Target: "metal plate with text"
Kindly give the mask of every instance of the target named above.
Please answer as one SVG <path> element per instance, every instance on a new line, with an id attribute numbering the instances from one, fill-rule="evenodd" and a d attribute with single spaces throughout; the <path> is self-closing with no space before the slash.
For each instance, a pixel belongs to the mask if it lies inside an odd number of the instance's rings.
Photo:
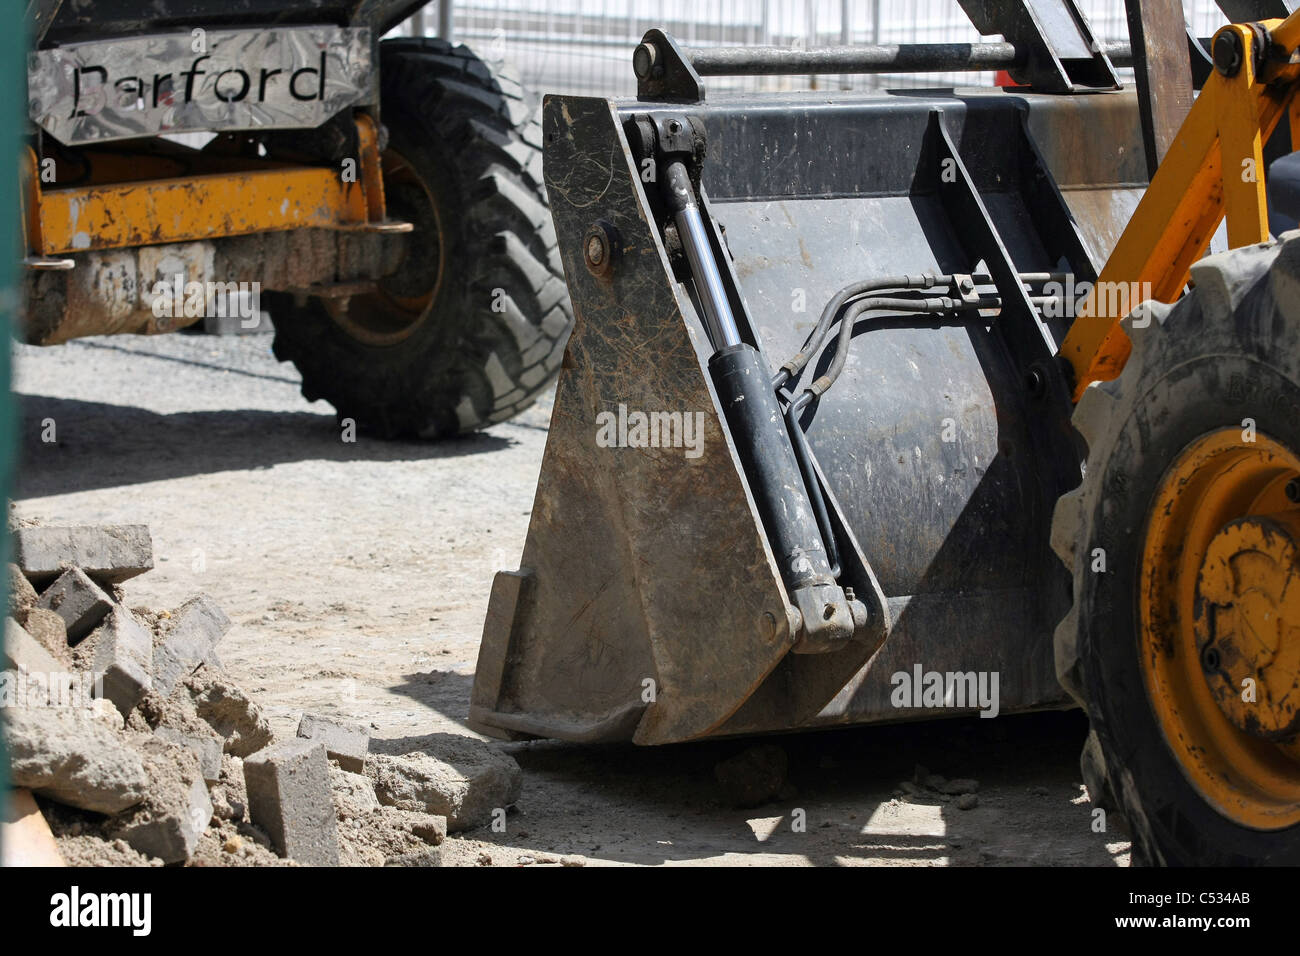
<path id="1" fill-rule="evenodd" d="M 208 30 L 72 44 L 28 54 L 29 116 L 64 145 L 73 145 L 168 133 L 316 127 L 344 108 L 362 102 L 372 85 L 369 29 L 313 26 L 249 30 Z"/>

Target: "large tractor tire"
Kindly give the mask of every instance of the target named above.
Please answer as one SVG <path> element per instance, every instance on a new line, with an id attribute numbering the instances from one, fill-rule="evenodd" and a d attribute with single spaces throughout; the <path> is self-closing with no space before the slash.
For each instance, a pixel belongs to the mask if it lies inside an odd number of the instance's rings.
<path id="1" fill-rule="evenodd" d="M 305 398 L 330 401 L 341 418 L 352 418 L 361 430 L 384 437 L 443 438 L 507 420 L 529 406 L 557 374 L 573 319 L 543 187 L 540 124 L 525 106 L 518 83 L 492 70 L 467 48 L 432 39 L 397 39 L 380 44 L 381 114 L 389 137 L 382 164 L 389 217 L 415 223 L 399 271 L 380 282 L 376 293 L 295 303 L 291 296 L 267 297 L 276 332 L 275 355 L 298 366 Z"/>
<path id="2" fill-rule="evenodd" d="M 1126 820 L 1136 863 L 1171 865 L 1300 864 L 1300 491 L 1300 232 L 1278 243 L 1245 248 L 1204 259 L 1191 270 L 1195 288 L 1174 307 L 1148 303 L 1124 321 L 1134 350 L 1119 378 L 1088 388 L 1073 418 L 1088 447 L 1083 484 L 1058 502 L 1053 524 L 1053 545 L 1073 574 L 1073 608 L 1056 633 L 1056 664 L 1063 685 L 1087 710 L 1091 727 L 1081 764 L 1093 802 Z"/>

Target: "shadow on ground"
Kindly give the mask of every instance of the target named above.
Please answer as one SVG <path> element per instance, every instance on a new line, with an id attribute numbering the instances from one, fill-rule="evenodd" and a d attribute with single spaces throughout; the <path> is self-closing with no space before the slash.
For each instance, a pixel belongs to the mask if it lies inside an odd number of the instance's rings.
<path id="1" fill-rule="evenodd" d="M 564 850 L 633 863 L 653 864 L 723 853 L 777 854 L 815 865 L 947 863 L 961 865 L 1114 865 L 1110 844 L 1123 837 L 1092 833 L 1090 807 L 1080 801 L 1078 756 L 1088 727 L 1081 713 L 1028 714 L 991 721 L 974 718 L 785 735 L 753 740 L 711 741 L 650 750 L 628 746 L 582 747 L 548 742 L 508 745 L 527 775 L 520 824 L 535 842 L 552 842 L 558 835 L 545 805 L 561 791 L 573 790 L 620 822 L 608 837 L 590 846 Z M 789 765 L 787 790 L 767 804 L 748 809 L 733 806 L 713 774 L 717 763 L 757 743 L 775 744 L 785 750 Z M 896 795 L 901 782 L 913 780 L 917 764 L 948 778 L 978 779 L 980 806 L 960 811 L 954 798 L 923 790 L 915 795 Z M 797 818 L 806 825 L 802 833 L 793 827 Z"/>
<path id="2" fill-rule="evenodd" d="M 409 461 L 450 458 L 502 450 L 513 442 L 495 435 L 477 434 L 443 442 L 383 441 L 360 434 L 355 442 L 345 442 L 332 413 L 278 412 L 259 410 L 229 410 L 160 414 L 134 406 L 79 401 L 19 393 L 21 456 L 13 494 L 15 498 L 52 495 L 233 470 L 256 469 L 296 461 Z M 47 422 L 53 422 L 55 442 L 42 441 Z"/>
<path id="3" fill-rule="evenodd" d="M 1087 731 L 1086 717 L 1077 711 L 1019 715 L 986 720 L 977 717 L 644 748 L 627 745 L 576 745 L 546 740 L 503 745 L 524 769 L 524 792 L 503 833 L 484 827 L 458 835 L 485 844 L 498 863 L 521 855 L 578 854 L 616 862 L 655 865 L 728 855 L 727 862 L 746 863 L 746 858 L 823 865 L 1116 865 L 1122 855 L 1123 834 L 1093 832 L 1091 806 L 1083 800 L 1077 759 Z M 778 796 L 757 807 L 736 807 L 714 775 L 716 764 L 756 744 L 780 746 L 788 761 L 787 785 Z M 394 690 L 451 719 L 464 721 L 473 677 L 450 671 L 410 674 Z M 902 782 L 913 783 L 918 765 L 949 779 L 970 778 L 979 781 L 979 806 L 959 810 L 955 797 L 920 788 L 912 794 L 900 791 Z M 398 754 L 436 747 L 438 734 L 371 741 L 374 752 Z"/>

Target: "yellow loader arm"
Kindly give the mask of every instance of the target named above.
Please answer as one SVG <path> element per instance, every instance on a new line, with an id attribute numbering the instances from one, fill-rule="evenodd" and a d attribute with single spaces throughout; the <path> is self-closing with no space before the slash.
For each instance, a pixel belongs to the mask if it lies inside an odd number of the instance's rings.
<path id="1" fill-rule="evenodd" d="M 1112 252 L 1060 348 L 1073 370 L 1075 402 L 1094 381 L 1114 379 L 1132 351 L 1113 298 L 1104 291 L 1118 286 L 1151 290 L 1142 295 L 1168 304 L 1177 301 L 1188 281 L 1190 266 L 1204 255 L 1226 212 L 1230 247 L 1237 248 L 1269 239 L 1262 147 L 1285 113 L 1290 110 L 1293 131 L 1300 127 L 1296 98 L 1300 69 L 1294 55 L 1300 40 L 1299 11 L 1286 19 L 1224 26 L 1214 37 L 1215 69 L 1186 118 L 1131 220 Z"/>

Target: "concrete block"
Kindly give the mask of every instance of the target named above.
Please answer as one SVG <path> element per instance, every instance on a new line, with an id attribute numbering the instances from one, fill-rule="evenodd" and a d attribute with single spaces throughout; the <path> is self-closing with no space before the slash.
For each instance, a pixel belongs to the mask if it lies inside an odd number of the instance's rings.
<path id="1" fill-rule="evenodd" d="M 56 659 L 66 666 L 71 666 L 72 655 L 67 640 L 66 625 L 60 615 L 47 609 L 33 606 L 27 612 L 25 620 L 21 622 L 29 634 L 45 647 Z"/>
<path id="2" fill-rule="evenodd" d="M 93 672 L 96 678 L 102 680 L 103 696 L 114 704 L 125 718 L 142 696 L 152 688 L 152 680 L 150 672 L 153 653 L 152 634 L 140 624 L 128 609 L 115 605 L 98 629 L 89 637 L 94 643 Z"/>
<path id="3" fill-rule="evenodd" d="M 77 709 L 45 707 L 9 707 L 4 710 L 11 785 L 30 789 L 59 803 L 104 814 L 114 814 L 139 804 L 145 799 L 150 781 L 140 755 L 103 724 Z"/>
<path id="4" fill-rule="evenodd" d="M 161 859 L 166 863 L 179 863 L 189 859 L 213 815 L 213 806 L 196 757 L 191 751 L 158 738 L 142 737 L 137 745 L 150 781 L 145 801 L 123 816 L 109 834 L 111 839 L 122 839 L 139 852 Z"/>
<path id="5" fill-rule="evenodd" d="M 38 589 L 54 580 L 70 567 L 77 567 L 101 584 L 119 583 L 151 569 L 153 565 L 152 543 L 148 527 L 143 525 L 94 527 L 36 527 L 16 528 L 13 533 L 14 562 Z"/>
<path id="6" fill-rule="evenodd" d="M 3 662 L 5 668 L 20 670 L 28 674 L 45 674 L 48 681 L 49 675 L 66 673 L 66 669 L 50 654 L 48 650 L 11 617 L 5 620 L 4 637 Z"/>
<path id="7" fill-rule="evenodd" d="M 36 603 L 37 593 L 26 577 L 17 566 L 11 563 L 7 566 L 8 570 L 8 591 L 9 613 L 22 624 L 28 610 Z"/>
<path id="8" fill-rule="evenodd" d="M 39 596 L 36 606 L 56 612 L 64 621 L 68 642 L 74 644 L 90 633 L 114 606 L 113 599 L 79 568 L 72 568 L 65 572 Z"/>
<path id="9" fill-rule="evenodd" d="M 316 740 L 325 744 L 328 757 L 338 761 L 341 769 L 355 773 L 362 773 L 369 748 L 369 730 L 362 725 L 333 719 L 313 714 L 303 713 L 295 735 L 300 738 Z"/>
<path id="10" fill-rule="evenodd" d="M 328 760 L 324 745 L 316 741 L 294 738 L 266 748 L 243 760 L 250 820 L 265 830 L 280 854 L 303 864 L 333 866 L 340 862 L 334 801 L 332 795 Z"/>
<path id="11" fill-rule="evenodd" d="M 154 649 L 152 675 L 155 689 L 165 697 L 169 696 L 179 680 L 213 657 L 216 645 L 232 624 L 213 598 L 205 594 L 201 594 L 186 602 L 175 612 L 173 624 L 164 642 Z"/>
<path id="12" fill-rule="evenodd" d="M 193 733 L 171 727 L 161 726 L 154 730 L 155 736 L 177 746 L 183 747 L 194 753 L 199 762 L 200 771 L 205 782 L 215 783 L 220 780 L 222 765 L 222 741 L 214 734 Z"/>

